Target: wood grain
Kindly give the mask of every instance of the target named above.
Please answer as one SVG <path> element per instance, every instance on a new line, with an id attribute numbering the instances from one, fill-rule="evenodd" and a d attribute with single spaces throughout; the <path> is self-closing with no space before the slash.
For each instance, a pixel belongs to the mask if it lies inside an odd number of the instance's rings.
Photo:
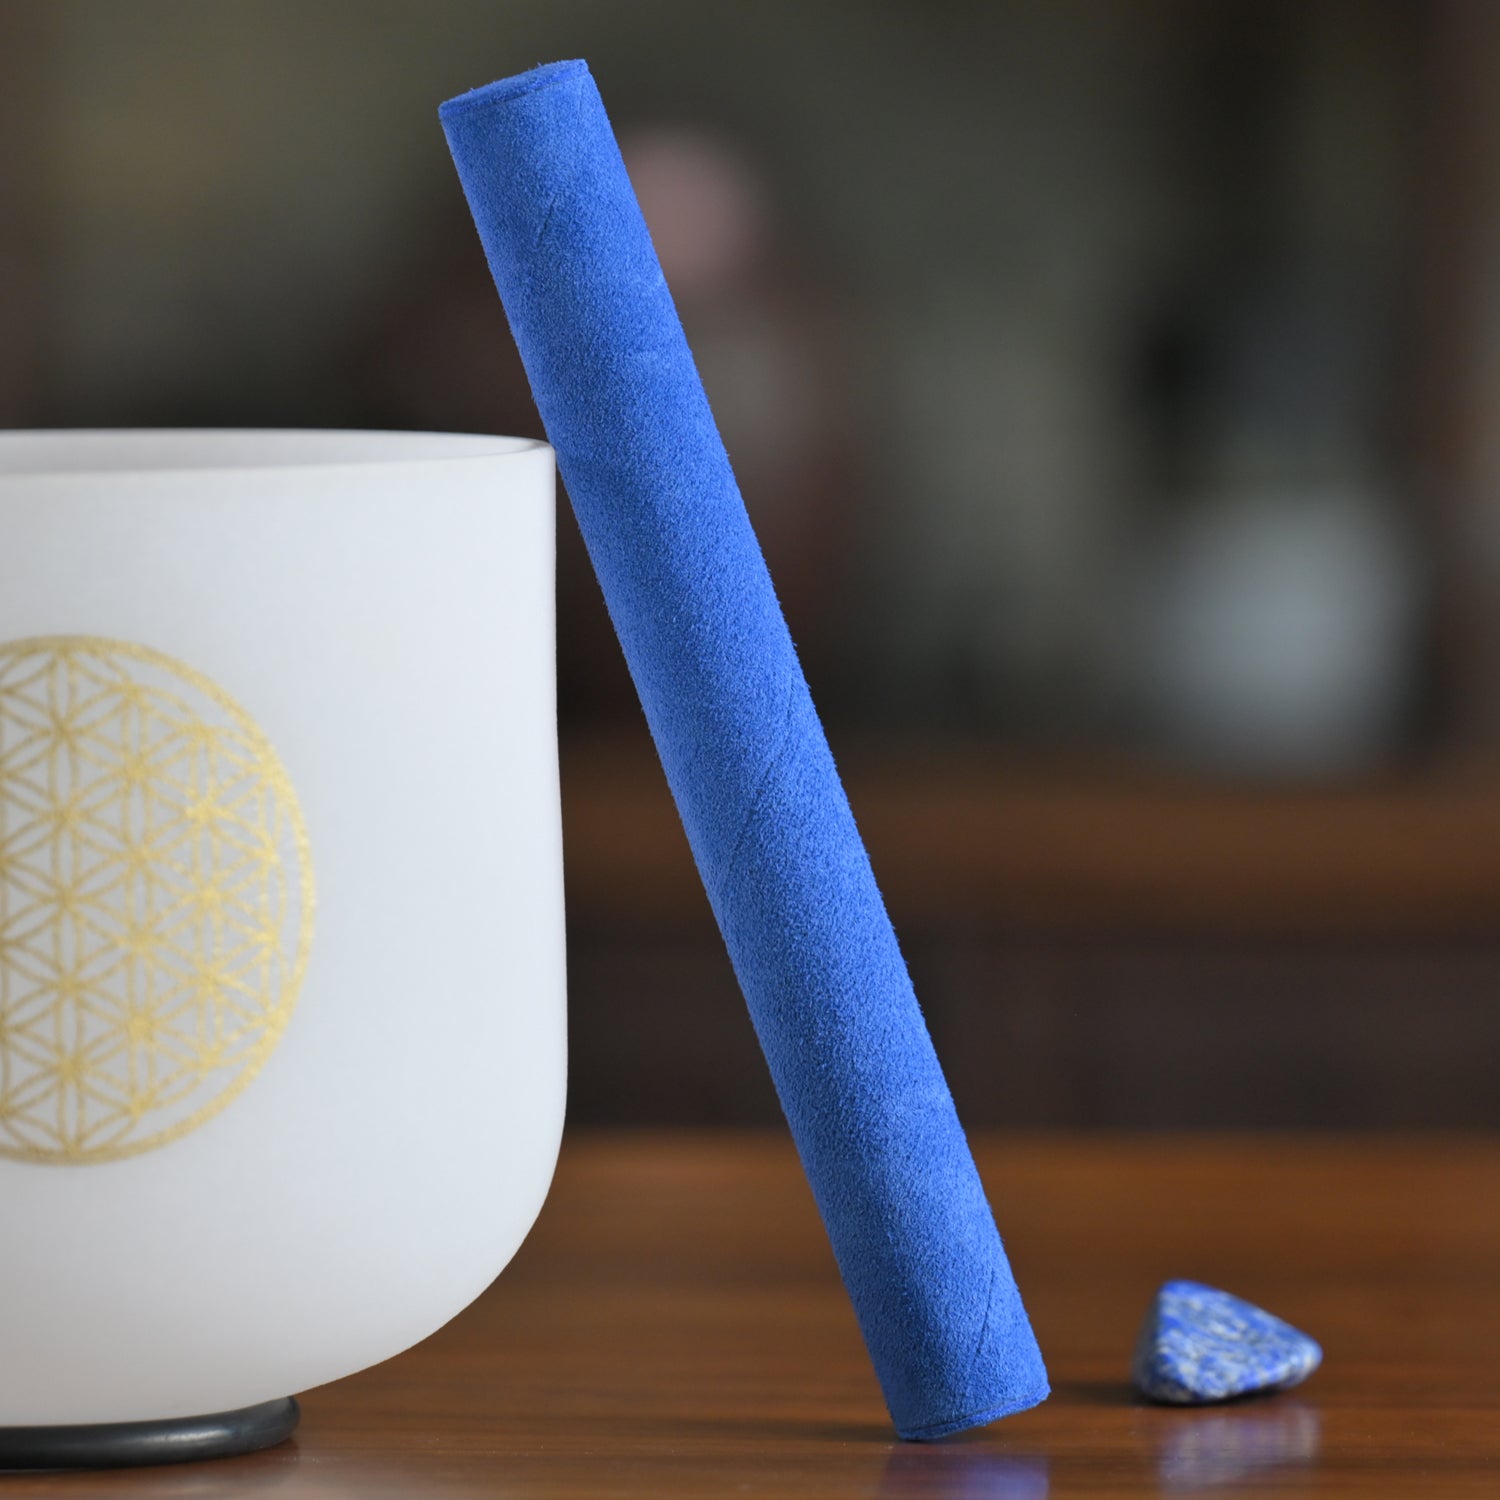
<path id="1" fill-rule="evenodd" d="M 893 1437 L 792 1150 L 773 1135 L 640 1135 L 587 1136 L 568 1143 L 552 1196 L 529 1243 L 491 1290 L 440 1334 L 389 1363 L 304 1397 L 304 1426 L 291 1444 L 246 1459 L 133 1473 L 6 1477 L 4 1497 L 82 1495 L 504 1498 L 542 1500 L 731 1495 L 1013 1500 L 1184 1495 L 1463 1497 L 1500 1494 L 1500 1140 L 1489 1138 L 984 1138 L 977 1152 L 1054 1377 L 1054 1396 L 1039 1409 L 939 1445 L 901 1445 Z M 1122 1382 L 1132 1336 L 1155 1284 L 1172 1275 L 1197 1276 L 1266 1304 L 1324 1342 L 1326 1365 L 1298 1392 L 1193 1412 L 1138 1405 Z"/>

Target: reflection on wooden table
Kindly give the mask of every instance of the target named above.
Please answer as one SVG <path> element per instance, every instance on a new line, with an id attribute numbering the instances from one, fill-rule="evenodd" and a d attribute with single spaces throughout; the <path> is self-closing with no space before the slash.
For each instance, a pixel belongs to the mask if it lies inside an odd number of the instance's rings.
<path id="1" fill-rule="evenodd" d="M 383 1366 L 305 1396 L 305 1424 L 292 1444 L 245 1460 L 111 1475 L 10 1476 L 6 1500 L 45 1495 L 364 1497 L 512 1497 L 521 1500 L 724 1495 L 1030 1500 L 1170 1494 L 1448 1497 L 1497 1493 L 1500 1474 L 1500 1141 L 1479 1137 L 984 1137 L 976 1151 L 1051 1368 L 1055 1395 L 1039 1409 L 938 1445 L 895 1443 L 794 1153 L 779 1135 L 697 1134 L 586 1135 L 569 1141 L 551 1200 L 519 1259 L 475 1305 L 432 1340 Z M 1131 1339 L 1155 1285 L 1173 1275 L 1201 1278 L 1262 1303 L 1323 1341 L 1326 1364 L 1304 1387 L 1283 1395 L 1193 1411 L 1142 1406 L 1124 1385 Z"/>

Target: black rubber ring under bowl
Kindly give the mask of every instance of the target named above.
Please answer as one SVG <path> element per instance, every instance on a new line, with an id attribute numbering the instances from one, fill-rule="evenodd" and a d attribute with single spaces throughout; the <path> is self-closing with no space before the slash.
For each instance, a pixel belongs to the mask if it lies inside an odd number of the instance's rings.
<path id="1" fill-rule="evenodd" d="M 0 1427 L 0 1469 L 80 1469 L 166 1464 L 235 1456 L 275 1445 L 291 1435 L 301 1418 L 297 1400 L 287 1397 L 232 1411 L 185 1418 L 103 1424 L 18 1427 Z"/>

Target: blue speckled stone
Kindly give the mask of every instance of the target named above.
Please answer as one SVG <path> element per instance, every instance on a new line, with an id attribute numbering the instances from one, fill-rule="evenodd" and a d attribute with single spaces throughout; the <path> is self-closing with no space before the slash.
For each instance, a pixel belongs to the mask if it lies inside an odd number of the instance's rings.
<path id="1" fill-rule="evenodd" d="M 1323 1355 L 1319 1345 L 1299 1330 L 1248 1302 L 1217 1289 L 1191 1281 L 1179 1280 L 1163 1284 L 1145 1320 L 1134 1353 L 1132 1372 L 1134 1384 L 1148 1399 L 1173 1404 L 1204 1404 L 1254 1392 L 1280 1390 L 1298 1384 L 1317 1368 Z"/>

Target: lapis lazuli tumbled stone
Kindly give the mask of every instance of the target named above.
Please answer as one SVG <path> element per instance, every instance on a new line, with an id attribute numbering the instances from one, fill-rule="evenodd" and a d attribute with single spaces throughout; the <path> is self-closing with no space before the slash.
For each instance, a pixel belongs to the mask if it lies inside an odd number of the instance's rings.
<path id="1" fill-rule="evenodd" d="M 1135 1386 L 1151 1400 L 1175 1404 L 1203 1404 L 1251 1393 L 1279 1390 L 1298 1384 L 1317 1368 L 1323 1355 L 1319 1345 L 1305 1334 L 1249 1302 L 1198 1282 L 1178 1280 L 1163 1284 L 1147 1314 L 1134 1353 L 1132 1375 Z"/>

